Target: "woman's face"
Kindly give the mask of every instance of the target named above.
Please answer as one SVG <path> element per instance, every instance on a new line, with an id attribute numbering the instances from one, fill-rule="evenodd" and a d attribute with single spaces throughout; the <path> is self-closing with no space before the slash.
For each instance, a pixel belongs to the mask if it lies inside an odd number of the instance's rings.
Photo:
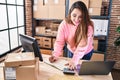
<path id="1" fill-rule="evenodd" d="M 78 26 L 80 23 L 82 19 L 82 13 L 79 9 L 75 8 L 71 13 L 71 20 L 75 26 Z"/>

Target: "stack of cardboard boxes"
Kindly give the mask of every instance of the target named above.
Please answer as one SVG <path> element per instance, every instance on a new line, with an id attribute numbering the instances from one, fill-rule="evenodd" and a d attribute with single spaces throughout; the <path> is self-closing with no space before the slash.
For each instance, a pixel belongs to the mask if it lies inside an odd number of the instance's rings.
<path id="1" fill-rule="evenodd" d="M 69 10 L 65 7 L 68 5 L 65 5 L 65 0 L 37 0 L 37 2 L 38 3 L 34 4 L 35 9 L 34 7 L 34 18 L 47 19 L 64 19 L 65 17 L 65 10 Z M 96 0 L 98 1 L 94 0 L 69 0 L 69 9 L 73 3 L 77 1 L 83 1 L 87 7 L 89 11 L 89 14 L 92 15 L 99 15 L 99 17 L 101 13 L 102 1 L 103 0 Z"/>
<path id="2" fill-rule="evenodd" d="M 102 2 L 102 0 L 69 0 L 69 9 L 73 3 L 77 1 L 81 1 L 84 2 L 88 9 L 89 13 L 89 15 L 95 15 L 100 16 L 101 12 Z"/>
<path id="3" fill-rule="evenodd" d="M 35 36 L 36 40 L 37 38 L 38 44 L 39 46 L 45 48 L 52 48 L 51 41 L 52 43 L 52 39 L 48 37 L 39 37 Z"/>
<path id="4" fill-rule="evenodd" d="M 12 53 L 8 55 L 7 60 L 6 58 L 4 65 L 5 63 L 4 70 L 4 79 L 7 80 L 38 80 L 39 70 L 39 59 L 34 57 L 34 54 L 32 53 Z"/>
<path id="5" fill-rule="evenodd" d="M 102 1 L 103 0 L 90 0 L 89 3 L 89 15 L 96 15 L 100 16 L 101 14 Z"/>
<path id="6" fill-rule="evenodd" d="M 94 50 L 97 51 L 98 49 L 98 39 L 94 39 L 93 43 L 94 45 Z"/>
<path id="7" fill-rule="evenodd" d="M 37 26 L 35 30 L 36 32 L 36 34 L 45 34 L 45 30 L 46 26 Z"/>
<path id="8" fill-rule="evenodd" d="M 51 26 L 47 29 L 46 30 L 46 26 L 36 26 L 35 30 L 36 34 L 38 34 L 39 36 L 39 34 L 52 36 L 56 36 L 57 34 L 58 29 L 59 25 L 58 23 L 52 23 L 48 26 Z"/>
<path id="9" fill-rule="evenodd" d="M 38 36 L 40 37 L 36 36 L 34 37 L 38 40 L 37 41 L 40 48 L 46 48 L 51 49 L 53 45 L 52 45 L 51 41 L 52 43 L 52 38 L 46 37 L 42 37 Z M 52 51 L 50 50 L 44 49 L 40 49 L 40 52 L 43 54 L 47 54 L 51 55 L 52 53 Z"/>
<path id="10" fill-rule="evenodd" d="M 45 19 L 43 18 L 48 18 L 48 16 L 49 10 L 47 4 L 46 6 L 43 0 L 38 0 L 36 4 L 34 6 L 34 18 L 40 18 Z"/>
<path id="11" fill-rule="evenodd" d="M 77 1 L 81 1 L 85 3 L 86 7 L 89 8 L 89 0 L 69 0 L 69 9 L 71 7 L 73 3 Z"/>
<path id="12" fill-rule="evenodd" d="M 35 12 L 34 10 L 34 18 L 50 19 L 64 19 L 65 15 L 65 0 L 38 0 L 37 4 L 35 5 L 37 9 L 36 10 Z"/>

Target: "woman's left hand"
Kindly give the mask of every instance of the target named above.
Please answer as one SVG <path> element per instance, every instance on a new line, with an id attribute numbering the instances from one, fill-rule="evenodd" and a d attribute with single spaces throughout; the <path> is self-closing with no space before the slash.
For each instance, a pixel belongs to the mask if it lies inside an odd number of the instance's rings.
<path id="1" fill-rule="evenodd" d="M 72 70 L 75 69 L 75 63 L 72 61 L 70 61 L 66 64 L 64 65 L 68 66 L 68 68 Z"/>

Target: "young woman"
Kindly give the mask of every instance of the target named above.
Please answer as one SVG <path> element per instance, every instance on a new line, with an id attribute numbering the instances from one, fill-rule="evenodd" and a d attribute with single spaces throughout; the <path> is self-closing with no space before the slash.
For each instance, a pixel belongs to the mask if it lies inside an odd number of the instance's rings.
<path id="1" fill-rule="evenodd" d="M 74 68 L 78 63 L 80 59 L 85 59 L 89 60 L 91 57 L 93 50 L 93 32 L 94 30 L 92 21 L 90 21 L 90 17 L 89 16 L 88 11 L 85 4 L 83 2 L 79 1 L 78 1 L 74 3 L 73 4 L 70 9 L 69 12 L 68 16 L 63 20 L 59 26 L 57 37 L 54 45 L 54 50 L 52 56 L 49 58 L 50 62 L 55 62 L 61 54 L 64 46 L 65 44 L 66 43 L 67 43 L 67 47 L 69 51 L 69 56 L 72 58 L 71 61 L 69 61 L 68 65 L 70 69 L 74 69 Z"/>

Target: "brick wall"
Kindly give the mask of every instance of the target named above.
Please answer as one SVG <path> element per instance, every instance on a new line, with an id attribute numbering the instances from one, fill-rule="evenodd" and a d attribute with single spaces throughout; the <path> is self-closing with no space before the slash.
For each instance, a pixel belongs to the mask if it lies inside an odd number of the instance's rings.
<path id="1" fill-rule="evenodd" d="M 115 60 L 116 62 L 115 67 L 116 69 L 120 69 L 120 47 L 114 47 L 113 44 L 114 40 L 119 36 L 120 36 L 120 34 L 116 33 L 115 30 L 118 25 L 120 25 L 120 0 L 112 0 L 112 9 L 110 23 L 110 29 L 108 37 L 108 43 L 107 47 L 108 45 L 107 50 L 106 59 L 109 60 Z M 32 14 L 31 1 L 33 0 L 25 0 L 26 6 L 26 31 L 28 35 L 32 35 Z M 110 0 L 103 0 L 104 3 L 102 4 L 106 6 L 107 6 L 109 1 Z M 103 5 L 102 7 L 103 10 Z"/>
<path id="2" fill-rule="evenodd" d="M 31 36 L 32 34 L 32 2 L 31 1 L 33 0 L 25 0 L 25 4 L 26 16 L 26 34 Z"/>
<path id="3" fill-rule="evenodd" d="M 108 44 L 107 47 L 108 45 L 107 50 L 107 57 L 106 55 L 107 60 L 115 60 L 116 61 L 115 68 L 120 69 L 120 47 L 114 47 L 113 44 L 115 40 L 119 35 L 120 37 L 120 34 L 119 34 L 115 31 L 117 26 L 120 25 L 120 0 L 112 0 L 112 8 L 111 15 L 110 24 L 110 28 L 108 40 Z"/>

